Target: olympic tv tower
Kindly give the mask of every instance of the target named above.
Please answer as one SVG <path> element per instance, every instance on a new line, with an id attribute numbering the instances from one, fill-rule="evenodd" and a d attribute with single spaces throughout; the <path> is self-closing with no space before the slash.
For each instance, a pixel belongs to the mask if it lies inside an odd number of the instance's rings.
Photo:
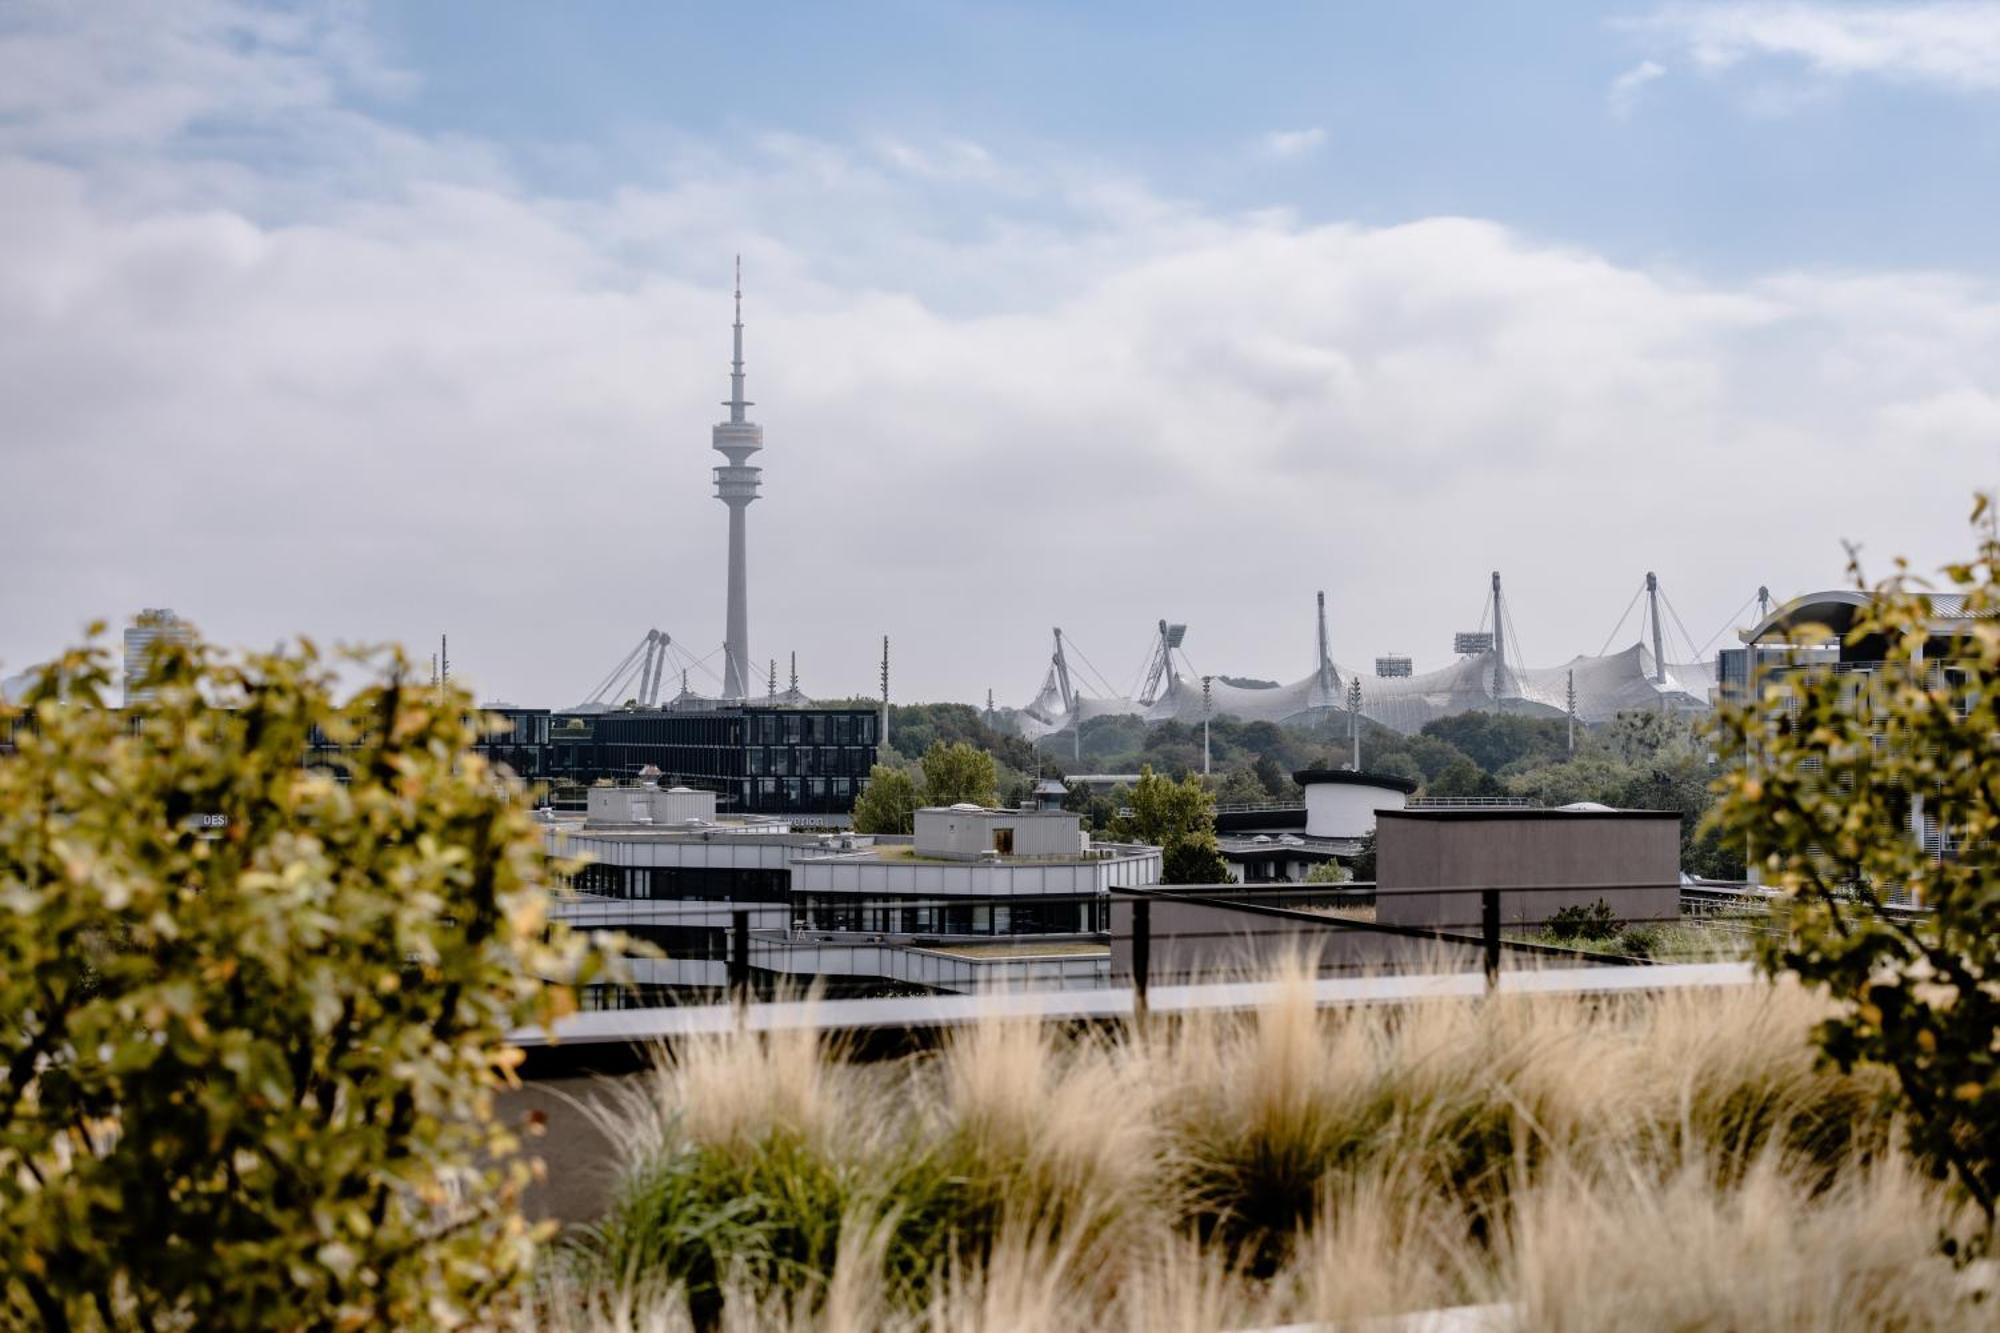
<path id="1" fill-rule="evenodd" d="M 725 456 L 727 464 L 713 468 L 717 496 L 729 509 L 729 543 L 724 698 L 741 701 L 749 696 L 749 650 L 747 640 L 747 556 L 745 510 L 759 495 L 761 468 L 749 465 L 748 460 L 762 449 L 762 427 L 747 421 L 746 408 L 752 404 L 744 398 L 743 324 L 741 317 L 740 254 L 736 262 L 734 345 L 728 420 L 712 427 L 713 448 Z"/>

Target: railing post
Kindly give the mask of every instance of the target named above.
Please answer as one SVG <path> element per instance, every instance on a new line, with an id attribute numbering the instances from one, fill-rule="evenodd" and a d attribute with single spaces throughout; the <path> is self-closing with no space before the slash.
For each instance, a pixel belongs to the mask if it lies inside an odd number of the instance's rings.
<path id="1" fill-rule="evenodd" d="M 1143 1022 L 1148 1012 L 1148 990 L 1150 966 L 1150 901 L 1140 898 L 1134 900 L 1132 908 L 1132 938 L 1133 1002 L 1135 1019 Z"/>
<path id="2" fill-rule="evenodd" d="M 749 912 L 744 909 L 734 909 L 732 913 L 731 947 L 728 963 L 728 979 L 731 1001 L 740 1006 L 747 1005 L 749 998 Z"/>
<path id="3" fill-rule="evenodd" d="M 1489 888 L 1481 890 L 1482 934 L 1485 976 L 1488 992 L 1498 989 L 1501 949 L 1500 920 L 1500 893 L 1498 889 Z"/>

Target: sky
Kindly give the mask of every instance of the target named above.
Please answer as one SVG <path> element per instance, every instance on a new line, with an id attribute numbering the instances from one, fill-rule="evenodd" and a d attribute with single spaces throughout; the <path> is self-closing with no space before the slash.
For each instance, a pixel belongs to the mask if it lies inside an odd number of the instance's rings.
<path id="1" fill-rule="evenodd" d="M 2000 479 L 2000 4 L 915 4 L 426 3 L 262 6 L 219 0 L 0 1 L 0 676 L 77 642 L 87 621 L 171 606 L 221 643 L 437 641 L 484 697 L 555 707 L 578 702 L 650 627 L 720 668 L 726 511 L 711 494 L 709 432 L 727 392 L 732 258 L 742 255 L 749 391 L 765 433 L 764 497 L 750 509 L 750 655 L 822 697 L 872 691 L 887 634 L 897 700 L 1028 700 L 1058 626 L 1113 688 L 1133 685 L 1158 618 L 1184 622 L 1195 669 L 1292 681 L 1313 669 L 1313 593 L 1325 590 L 1335 660 L 1363 668 L 1390 651 L 1442 666 L 1499 569 L 1527 660 L 1545 666 L 1638 637 L 1620 613 L 1653 569 L 1691 646 L 1711 653 L 1761 584 L 1781 598 L 1842 583 L 1850 542 L 1875 575 L 1900 555 L 1924 570 L 1967 552 L 1970 496 Z"/>

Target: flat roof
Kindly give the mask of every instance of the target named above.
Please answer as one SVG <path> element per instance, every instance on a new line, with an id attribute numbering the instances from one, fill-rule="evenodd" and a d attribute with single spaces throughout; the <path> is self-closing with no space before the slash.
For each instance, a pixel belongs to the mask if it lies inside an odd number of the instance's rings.
<path id="1" fill-rule="evenodd" d="M 1438 822 L 1463 821 L 1526 820 L 1537 821 L 1625 819 L 1629 820 L 1668 819 L 1680 820 L 1683 816 L 1677 811 L 1642 810 L 1586 810 L 1514 807 L 1477 807 L 1465 808 L 1382 810 L 1377 812 L 1378 819 L 1403 819 Z"/>
<path id="2" fill-rule="evenodd" d="M 1399 776 L 1351 769 L 1304 769 L 1293 773 L 1293 780 L 1302 786 L 1317 784 L 1335 784 L 1369 786 L 1400 791 L 1406 795 L 1414 793 L 1419 785 L 1416 781 Z"/>

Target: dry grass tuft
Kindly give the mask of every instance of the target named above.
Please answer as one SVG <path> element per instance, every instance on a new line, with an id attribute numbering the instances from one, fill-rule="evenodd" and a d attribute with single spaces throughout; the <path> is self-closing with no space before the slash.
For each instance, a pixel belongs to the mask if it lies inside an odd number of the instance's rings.
<path id="1" fill-rule="evenodd" d="M 1205 1329 L 1355 1321 L 1460 1305 L 1496 1306 L 1526 1328 L 1969 1328 L 1986 1324 L 1936 1253 L 1941 1234 L 1965 1234 L 1973 1219 L 1901 1155 L 1885 1081 L 1822 1067 L 1806 1038 L 1822 1007 L 1785 985 L 1603 1000 L 1510 997 L 1322 1013 L 1312 1005 L 1308 964 L 1280 964 L 1270 1000 L 1258 1012 L 1157 1024 L 1144 1033 L 1083 1034 L 999 1019 L 974 1024 L 934 1053 L 888 1064 L 860 1065 L 804 1036 L 742 1036 L 685 1046 L 642 1083 L 608 1094 L 599 1121 L 626 1146 L 625 1186 L 610 1216 L 575 1239 L 573 1268 L 546 1295 L 590 1328 Z"/>

